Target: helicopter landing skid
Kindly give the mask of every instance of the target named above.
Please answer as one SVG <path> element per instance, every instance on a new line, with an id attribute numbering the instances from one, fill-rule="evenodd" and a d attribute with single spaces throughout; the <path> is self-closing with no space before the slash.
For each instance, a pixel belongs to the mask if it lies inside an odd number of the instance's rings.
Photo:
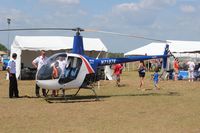
<path id="1" fill-rule="evenodd" d="M 87 89 L 91 90 L 94 94 L 96 98 L 95 100 L 98 101 L 100 100 L 93 86 L 89 87 L 85 87 L 82 89 Z M 80 89 L 78 90 L 76 95 L 77 95 Z"/>
<path id="2" fill-rule="evenodd" d="M 81 87 L 77 90 L 75 94 L 70 97 L 70 98 L 65 96 L 65 100 L 72 99 L 77 96 L 77 95 L 81 89 L 88 89 L 92 91 L 94 94 L 96 98 L 95 101 L 99 101 L 100 100 L 93 86 L 89 87 L 83 87 L 81 88 Z"/>
<path id="3" fill-rule="evenodd" d="M 75 94 L 69 95 L 65 95 L 63 92 L 63 98 L 65 99 L 62 99 L 66 102 L 69 102 L 75 100 L 74 102 L 78 100 L 79 102 L 80 100 L 80 99 L 86 99 L 84 97 L 86 96 L 80 97 L 82 96 L 77 96 L 80 90 L 83 89 L 89 89 L 90 90 L 94 93 L 95 97 L 95 101 L 99 101 L 100 100 L 94 88 L 94 86 L 90 86 L 88 87 L 82 87 L 78 88 L 78 89 Z M 59 100 L 63 100 L 59 97 L 46 97 L 45 100 L 50 103 L 55 103 L 53 102 L 51 101 Z M 89 99 L 91 99 L 90 97 Z M 83 102 L 84 100 L 83 101 L 81 100 Z"/>
<path id="4" fill-rule="evenodd" d="M 87 89 L 91 90 L 94 94 L 96 98 L 95 100 L 98 101 L 100 100 L 94 88 L 94 86 L 90 86 L 92 87 L 81 87 L 83 88 L 80 87 L 75 94 L 71 96 L 71 98 L 76 97 L 80 90 L 83 89 Z"/>

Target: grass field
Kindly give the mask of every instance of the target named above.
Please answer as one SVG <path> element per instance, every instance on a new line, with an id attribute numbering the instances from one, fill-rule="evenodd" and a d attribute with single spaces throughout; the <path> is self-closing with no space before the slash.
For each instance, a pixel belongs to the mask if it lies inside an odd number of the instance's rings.
<path id="1" fill-rule="evenodd" d="M 137 72 L 124 72 L 122 75 L 122 87 L 115 87 L 115 81 L 101 81 L 100 89 L 96 87 L 96 91 L 101 100 L 99 101 L 94 101 L 93 93 L 88 90 L 81 90 L 78 97 L 78 100 L 70 100 L 68 103 L 61 99 L 52 100 L 52 103 L 47 102 L 44 98 L 34 98 L 34 81 L 19 81 L 19 91 L 22 98 L 14 99 L 8 99 L 8 81 L 4 80 L 5 72 L 0 71 L 0 132 L 4 133 L 17 132 L 46 132 L 59 133 L 63 132 L 84 133 L 131 133 L 135 132 L 148 133 L 200 133 L 200 82 L 198 81 L 193 83 L 186 81 L 161 81 L 159 84 L 162 89 L 160 90 L 150 90 L 153 88 L 153 84 L 150 78 L 150 74 L 147 75 L 144 88 L 149 90 L 145 91 L 141 91 L 137 89 L 139 85 L 139 80 Z M 73 93 L 71 91 L 66 93 Z"/>

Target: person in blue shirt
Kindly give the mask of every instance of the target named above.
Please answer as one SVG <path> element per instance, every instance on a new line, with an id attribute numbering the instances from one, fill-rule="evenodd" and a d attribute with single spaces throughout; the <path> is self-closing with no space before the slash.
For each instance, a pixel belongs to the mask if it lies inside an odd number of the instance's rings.
<path id="1" fill-rule="evenodd" d="M 10 79 L 9 88 L 9 98 L 13 98 L 14 95 L 15 98 L 19 98 L 18 83 L 17 84 L 16 73 L 16 62 L 17 54 L 15 53 L 12 54 L 12 59 L 10 59 L 9 63 L 8 61 L 7 71 L 9 75 L 9 81 Z"/>
<path id="2" fill-rule="evenodd" d="M 157 68 L 156 67 L 155 72 L 153 75 L 153 78 L 155 89 L 160 89 L 158 86 L 159 76 L 158 71 L 160 70 Z"/>

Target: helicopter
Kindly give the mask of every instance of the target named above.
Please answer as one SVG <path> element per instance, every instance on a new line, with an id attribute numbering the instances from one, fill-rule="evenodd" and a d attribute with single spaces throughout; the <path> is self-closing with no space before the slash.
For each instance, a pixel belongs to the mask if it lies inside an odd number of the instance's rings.
<path id="1" fill-rule="evenodd" d="M 98 68 L 104 66 L 108 65 L 112 65 L 122 63 L 132 62 L 144 60 L 163 58 L 163 68 L 165 69 L 167 65 L 167 59 L 170 55 L 169 54 L 169 46 L 170 45 L 166 44 L 163 55 L 150 56 L 144 55 L 146 56 L 130 56 L 122 58 L 93 58 L 85 55 L 84 52 L 83 41 L 83 37 L 79 34 L 84 31 L 104 33 L 131 37 L 144 39 L 158 41 L 167 42 L 165 41 L 148 38 L 126 34 L 122 34 L 120 33 L 103 31 L 93 30 L 87 30 L 80 28 L 29 28 L 27 29 L 4 29 L 0 30 L 1 31 L 10 31 L 33 30 L 69 30 L 77 32 L 74 38 L 72 52 L 70 53 L 65 52 L 61 53 L 57 53 L 53 55 L 48 58 L 46 64 L 45 64 L 40 68 L 36 74 L 36 81 L 37 85 L 48 90 L 66 90 L 75 88 L 78 89 L 76 93 L 72 96 L 76 96 L 80 90 L 81 89 L 88 89 L 92 90 L 95 95 L 98 101 L 98 97 L 95 91 L 93 84 L 94 83 L 99 80 L 98 77 Z M 59 63 L 63 62 L 64 67 L 62 68 L 59 67 Z M 56 72 L 56 76 L 51 76 L 55 74 Z"/>

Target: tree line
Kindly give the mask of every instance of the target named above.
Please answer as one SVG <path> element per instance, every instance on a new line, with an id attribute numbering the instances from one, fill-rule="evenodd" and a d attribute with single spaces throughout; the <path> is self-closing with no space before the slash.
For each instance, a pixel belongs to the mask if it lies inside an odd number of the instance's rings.
<path id="1" fill-rule="evenodd" d="M 0 43 L 0 51 L 7 51 L 7 49 L 4 45 Z"/>

